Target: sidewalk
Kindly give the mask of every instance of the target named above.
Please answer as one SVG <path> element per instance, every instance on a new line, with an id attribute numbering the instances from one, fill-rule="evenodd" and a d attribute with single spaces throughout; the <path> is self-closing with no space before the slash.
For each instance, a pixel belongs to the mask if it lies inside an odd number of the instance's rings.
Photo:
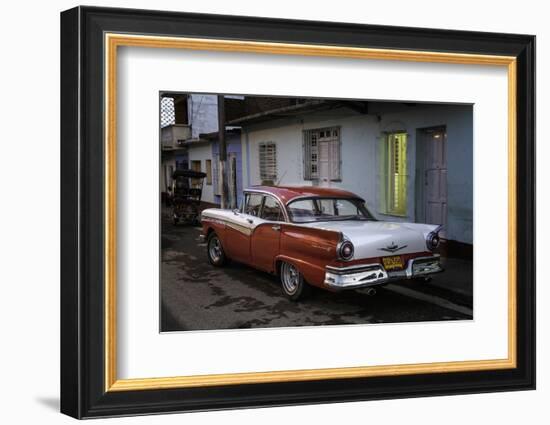
<path id="1" fill-rule="evenodd" d="M 445 271 L 434 276 L 433 278 L 428 284 L 439 289 L 456 293 L 469 298 L 473 298 L 473 265 L 472 261 L 455 258 L 450 258 L 442 257 L 441 261 L 445 270 Z"/>

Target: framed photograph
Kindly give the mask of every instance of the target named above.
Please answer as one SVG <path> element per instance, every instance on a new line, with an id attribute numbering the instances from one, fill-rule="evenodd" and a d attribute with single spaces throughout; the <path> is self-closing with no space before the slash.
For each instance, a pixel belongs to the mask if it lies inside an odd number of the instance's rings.
<path id="1" fill-rule="evenodd" d="M 535 389 L 535 147 L 534 132 L 535 36 L 119 9 L 79 7 L 61 13 L 61 220 L 61 412 L 80 418 Z"/>

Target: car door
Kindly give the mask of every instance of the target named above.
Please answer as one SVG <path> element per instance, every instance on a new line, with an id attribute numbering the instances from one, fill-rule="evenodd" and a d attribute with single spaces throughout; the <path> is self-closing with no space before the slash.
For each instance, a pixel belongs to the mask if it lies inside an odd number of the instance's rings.
<path id="1" fill-rule="evenodd" d="M 272 196 L 266 194 L 260 214 L 260 219 L 251 236 L 251 250 L 252 264 L 258 268 L 270 272 L 274 271 L 275 258 L 279 253 L 280 238 L 283 220 L 283 214 L 280 203 Z"/>
<path id="2" fill-rule="evenodd" d="M 228 256 L 234 260 L 248 264 L 252 262 L 250 247 L 250 240 L 255 228 L 262 222 L 260 215 L 263 202 L 263 194 L 259 193 L 246 193 L 243 201 L 243 205 L 240 211 L 235 210 L 232 217 L 226 222 L 226 234 L 224 248 L 227 252 Z"/>

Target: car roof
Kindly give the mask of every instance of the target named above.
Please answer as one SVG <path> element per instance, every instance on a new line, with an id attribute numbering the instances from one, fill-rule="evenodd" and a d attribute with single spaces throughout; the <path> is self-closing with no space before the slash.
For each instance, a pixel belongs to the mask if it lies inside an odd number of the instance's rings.
<path id="1" fill-rule="evenodd" d="M 244 190 L 247 192 L 259 192 L 271 194 L 280 199 L 285 204 L 287 204 L 293 200 L 300 197 L 318 197 L 337 198 L 362 199 L 360 196 L 348 191 L 340 189 L 315 186 L 252 186 Z"/>

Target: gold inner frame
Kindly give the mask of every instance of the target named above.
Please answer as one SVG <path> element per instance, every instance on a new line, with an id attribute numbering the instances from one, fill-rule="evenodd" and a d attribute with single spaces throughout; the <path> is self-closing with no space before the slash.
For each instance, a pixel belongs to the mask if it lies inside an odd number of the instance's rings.
<path id="1" fill-rule="evenodd" d="M 516 224 L 516 83 L 516 57 L 501 56 L 349 47 L 225 40 L 167 37 L 105 33 L 105 41 L 105 170 L 105 330 L 105 391 L 122 391 L 279 382 L 417 374 L 491 370 L 515 368 L 517 363 L 516 350 L 516 284 L 517 233 Z M 116 347 L 116 266 L 117 262 L 116 249 L 116 146 L 117 50 L 118 46 L 199 50 L 294 55 L 419 62 L 504 66 L 508 73 L 508 329 L 508 357 L 504 359 L 443 362 L 355 367 L 294 370 L 145 378 L 118 379 L 116 369 L 117 356 Z"/>

